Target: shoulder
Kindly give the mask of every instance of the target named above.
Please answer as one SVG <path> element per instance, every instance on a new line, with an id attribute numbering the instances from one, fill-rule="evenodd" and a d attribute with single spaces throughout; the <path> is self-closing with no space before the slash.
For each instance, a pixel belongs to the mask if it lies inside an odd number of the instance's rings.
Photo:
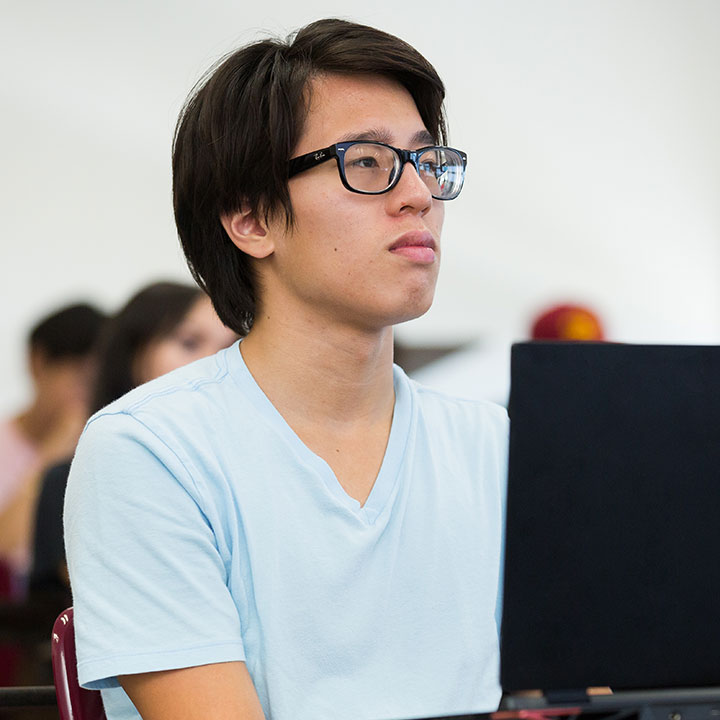
<path id="1" fill-rule="evenodd" d="M 8 457 L 12 458 L 16 457 L 22 460 L 29 458 L 34 460 L 36 453 L 36 448 L 21 432 L 13 419 L 8 418 L 0 421 L 0 449 L 5 463 Z"/>
<path id="2" fill-rule="evenodd" d="M 27 477 L 36 470 L 39 459 L 37 448 L 24 438 L 12 420 L 0 423 L 0 465 L 0 508 L 5 508 Z"/>
<path id="3" fill-rule="evenodd" d="M 189 451 L 194 445 L 202 443 L 218 424 L 217 414 L 222 412 L 222 403 L 231 403 L 228 390 L 229 380 L 226 351 L 197 361 L 140 386 L 95 413 L 88 421 L 78 444 L 70 473 L 69 489 L 82 484 L 112 486 L 115 481 L 122 480 L 122 484 L 132 483 L 134 477 L 158 477 L 158 473 L 150 470 L 162 467 L 178 479 L 185 478 L 183 484 L 192 485 L 189 479 L 194 474 Z"/>
<path id="4" fill-rule="evenodd" d="M 223 460 L 237 451 L 237 437 L 244 435 L 243 428 L 252 423 L 253 417 L 241 375 L 237 370 L 239 352 L 236 344 L 225 350 L 174 371 L 136 388 L 96 413 L 88 421 L 77 448 L 70 475 L 69 492 L 72 497 L 80 494 L 78 488 L 89 486 L 92 492 L 117 493 L 116 487 L 132 487 L 139 493 L 154 492 L 158 497 L 168 490 L 168 483 L 181 486 L 200 502 L 211 478 L 218 476 Z"/>
<path id="5" fill-rule="evenodd" d="M 228 352 L 237 346 L 234 345 L 216 354 L 191 363 L 135 388 L 96 413 L 89 421 L 93 422 L 97 418 L 118 413 L 137 414 L 149 408 L 155 410 L 160 409 L 169 404 L 177 404 L 212 393 L 228 379 Z"/>
<path id="6" fill-rule="evenodd" d="M 137 387 L 97 412 L 89 419 L 84 434 L 102 435 L 104 429 L 123 428 L 137 432 L 153 434 L 159 438 L 187 432 L 192 433 L 196 427 L 209 429 L 233 405 L 233 393 L 238 390 L 230 369 L 232 351 L 238 352 L 236 344 L 218 353 L 199 360 Z"/>

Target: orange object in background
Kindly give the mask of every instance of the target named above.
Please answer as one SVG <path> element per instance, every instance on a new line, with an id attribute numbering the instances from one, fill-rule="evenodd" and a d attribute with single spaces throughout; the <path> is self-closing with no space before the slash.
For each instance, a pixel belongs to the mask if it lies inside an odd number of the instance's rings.
<path id="1" fill-rule="evenodd" d="M 598 316 L 591 310 L 580 305 L 562 304 L 554 306 L 538 315 L 532 324 L 531 335 L 532 340 L 566 340 L 589 341 L 605 341 L 605 336 L 603 326 Z"/>

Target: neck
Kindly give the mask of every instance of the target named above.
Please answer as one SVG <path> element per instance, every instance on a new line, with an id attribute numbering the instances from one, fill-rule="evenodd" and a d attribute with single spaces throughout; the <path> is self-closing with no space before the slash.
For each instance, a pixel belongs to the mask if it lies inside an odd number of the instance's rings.
<path id="1" fill-rule="evenodd" d="M 35 446 L 40 445 L 45 439 L 52 429 L 56 414 L 53 408 L 48 407 L 36 400 L 31 406 L 13 419 L 15 425 L 26 439 Z"/>
<path id="2" fill-rule="evenodd" d="M 270 400 L 291 425 L 302 424 L 304 417 L 316 425 L 347 426 L 377 423 L 391 417 L 394 404 L 392 364 L 393 357 L 392 328 L 370 331 L 344 326 L 311 326 L 307 323 L 272 320 L 269 316 L 259 315 L 251 331 L 242 343 L 242 353 L 249 370 Z"/>

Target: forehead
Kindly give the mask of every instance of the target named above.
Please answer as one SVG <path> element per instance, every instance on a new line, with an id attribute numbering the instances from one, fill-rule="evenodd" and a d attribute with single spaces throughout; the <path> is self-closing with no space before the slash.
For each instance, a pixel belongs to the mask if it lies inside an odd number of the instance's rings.
<path id="1" fill-rule="evenodd" d="M 381 76 L 362 75 L 324 74 L 311 79 L 308 89 L 309 100 L 307 113 L 295 154 L 301 154 L 345 140 L 359 139 L 368 135 L 384 136 L 385 142 L 404 147 L 426 129 L 411 94 L 400 83 Z"/>

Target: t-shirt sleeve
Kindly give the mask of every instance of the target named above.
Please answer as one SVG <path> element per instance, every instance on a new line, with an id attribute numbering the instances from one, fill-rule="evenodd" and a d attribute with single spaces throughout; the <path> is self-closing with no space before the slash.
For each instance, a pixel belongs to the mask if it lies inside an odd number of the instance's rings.
<path id="1" fill-rule="evenodd" d="M 91 420 L 82 437 L 71 470 L 65 502 L 65 538 L 74 605 L 79 681 L 91 690 L 118 686 L 117 675 L 163 670 L 245 659 L 238 611 L 227 585 L 228 569 L 219 549 L 214 530 L 203 508 L 204 499 L 191 467 L 137 419 L 125 413 L 105 414 Z"/>

